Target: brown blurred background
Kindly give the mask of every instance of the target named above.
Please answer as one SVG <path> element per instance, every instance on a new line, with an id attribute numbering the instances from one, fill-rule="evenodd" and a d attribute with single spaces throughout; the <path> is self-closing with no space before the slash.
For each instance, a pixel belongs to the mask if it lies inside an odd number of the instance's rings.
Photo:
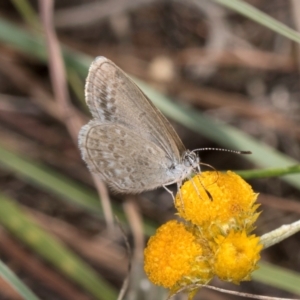
<path id="1" fill-rule="evenodd" d="M 176 103 L 182 104 L 214 120 L 226 123 L 298 161 L 300 156 L 299 48 L 294 42 L 212 1 L 195 1 L 116 0 L 98 1 L 63 0 L 54 2 L 53 22 L 59 42 L 73 51 L 86 55 L 86 61 L 100 55 L 108 57 L 129 74 L 146 82 L 158 91 L 168 96 Z M 1 147 L 24 158 L 47 167 L 73 182 L 94 192 L 94 182 L 81 158 L 74 138 L 79 125 L 91 118 L 83 99 L 84 75 L 71 68 L 67 68 L 69 101 L 66 111 L 58 98 L 65 95 L 49 76 L 63 76 L 50 59 L 41 60 L 36 53 L 24 51 L 8 42 L 3 38 L 0 42 L 0 135 Z M 126 251 L 122 234 L 109 231 L 104 217 L 90 212 L 64 200 L 54 192 L 43 188 L 14 169 L 0 166 L 0 191 L 16 200 L 27 213 L 72 249 L 119 291 L 127 270 Z M 42 299 L 97 299 L 54 268 L 7 230 L 4 226 L 0 226 L 0 258 Z M 110 200 L 131 222 L 126 231 L 133 250 L 140 254 L 143 249 L 141 219 L 145 218 L 152 229 L 167 220 L 174 218 L 174 209 L 171 197 L 163 188 L 136 196 L 110 195 Z M 259 200 L 263 213 L 257 225 L 257 234 L 262 234 L 283 224 L 298 220 L 300 215 L 299 190 L 278 178 L 269 178 L 250 181 L 255 191 L 261 193 Z M 296 272 L 300 271 L 299 233 L 262 253 L 263 260 Z M 300 17 L 299 1 L 268 0 L 251 0 L 247 2 L 270 16 L 296 30 Z M 1 1 L 0 6 L 0 17 L 31 34 L 45 37 L 42 21 L 22 17 L 16 1 Z M 219 170 L 233 170 L 250 169 L 256 166 L 244 157 L 220 152 L 202 152 L 201 160 Z M 224 146 L 183 126 L 180 120 L 172 119 L 172 124 L 188 149 Z M 245 283 L 238 287 L 216 281 L 211 284 L 241 291 L 279 297 L 297 297 L 282 289 L 256 281 Z M 232 299 L 232 296 L 203 289 L 195 299 Z M 19 299 L 4 281 L 0 281 L 0 299 Z M 150 296 L 152 289 L 147 286 L 143 293 L 135 295 L 136 299 L 155 299 Z M 38 17 L 41 9 L 37 1 L 29 1 Z M 138 290 L 143 284 L 133 277 L 136 286 L 130 290 Z M 98 183 L 98 190 L 106 195 L 102 185 Z M 37 267 L 32 267 L 38 260 Z"/>

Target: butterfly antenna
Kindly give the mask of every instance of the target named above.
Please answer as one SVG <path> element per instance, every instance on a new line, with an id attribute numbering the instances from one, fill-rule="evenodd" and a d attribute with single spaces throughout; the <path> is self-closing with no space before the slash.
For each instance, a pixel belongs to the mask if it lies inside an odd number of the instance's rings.
<path id="1" fill-rule="evenodd" d="M 227 149 L 217 148 L 213 148 L 207 147 L 209 148 L 203 148 L 195 149 L 191 152 L 202 151 L 220 151 L 233 153 L 238 154 L 252 154 L 252 152 L 250 151 L 242 151 Z"/>

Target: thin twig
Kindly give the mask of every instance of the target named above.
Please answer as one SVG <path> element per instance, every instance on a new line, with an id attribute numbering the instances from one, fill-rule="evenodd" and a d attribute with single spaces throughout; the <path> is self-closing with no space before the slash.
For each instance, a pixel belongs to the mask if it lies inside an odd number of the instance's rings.
<path id="1" fill-rule="evenodd" d="M 123 300 L 127 291 L 129 284 L 130 278 L 130 274 L 132 263 L 132 253 L 130 245 L 125 231 L 120 222 L 118 218 L 116 216 L 116 221 L 120 229 L 125 242 L 126 247 L 127 251 L 128 259 L 128 264 L 127 273 L 122 285 L 122 287 L 120 290 L 117 300 Z"/>
<path id="2" fill-rule="evenodd" d="M 287 298 L 275 297 L 259 295 L 252 294 L 229 290 L 213 286 L 210 285 L 194 284 L 193 285 L 187 286 L 179 290 L 176 294 L 190 288 L 206 288 L 220 292 L 226 294 L 236 295 L 237 296 L 249 298 L 263 300 L 295 300 L 297 299 Z M 174 294 L 167 298 L 169 299 L 176 295 Z"/>
<path id="3" fill-rule="evenodd" d="M 78 133 L 82 125 L 83 125 L 81 119 L 79 118 L 70 102 L 67 86 L 65 70 L 60 49 L 59 44 L 53 25 L 53 0 L 39 0 L 41 16 L 46 36 L 48 55 L 49 53 L 49 63 L 50 75 L 55 96 L 55 98 L 59 106 L 62 117 L 65 121 L 67 128 L 75 143 L 77 144 L 77 139 Z M 107 225 L 109 230 L 113 230 L 114 226 L 112 209 L 110 203 L 107 191 L 104 185 L 93 175 L 94 180 L 98 191 L 99 192 Z"/>
<path id="4" fill-rule="evenodd" d="M 131 260 L 132 269 L 130 278 L 131 276 L 129 291 L 133 298 L 139 298 L 137 297 L 140 288 L 140 284 L 143 274 L 142 268 L 143 262 L 144 239 L 143 226 L 143 221 L 140 213 L 137 206 L 136 201 L 133 197 L 127 197 L 127 198 L 124 204 L 124 210 L 127 216 L 130 228 L 133 235 L 134 243 L 134 251 Z"/>

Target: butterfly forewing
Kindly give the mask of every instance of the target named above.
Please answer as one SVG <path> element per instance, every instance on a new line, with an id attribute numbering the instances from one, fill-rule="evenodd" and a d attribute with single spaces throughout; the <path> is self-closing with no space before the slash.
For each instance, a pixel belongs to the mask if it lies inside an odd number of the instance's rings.
<path id="1" fill-rule="evenodd" d="M 153 142 L 163 149 L 170 158 L 179 161 L 181 155 L 185 149 L 180 139 L 168 121 L 144 94 L 138 87 L 122 70 L 109 60 L 103 57 L 99 57 L 91 65 L 86 84 L 86 101 L 92 113 L 93 117 L 105 123 L 115 123 L 123 125 L 129 129 L 139 133 L 140 135 Z"/>

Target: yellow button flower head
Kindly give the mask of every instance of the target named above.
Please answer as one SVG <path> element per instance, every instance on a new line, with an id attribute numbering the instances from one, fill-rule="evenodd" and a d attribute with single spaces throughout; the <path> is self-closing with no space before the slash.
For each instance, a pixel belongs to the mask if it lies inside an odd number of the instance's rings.
<path id="1" fill-rule="evenodd" d="M 242 281 L 249 280 L 251 279 L 250 274 L 258 268 L 256 264 L 260 258 L 260 253 L 262 246 L 259 242 L 259 238 L 253 235 L 247 236 L 246 231 L 238 232 L 231 231 L 226 237 L 220 235 L 216 239 L 216 243 L 215 248 L 216 250 L 213 268 L 214 268 L 214 272 L 220 279 L 238 284 Z"/>
<path id="2" fill-rule="evenodd" d="M 203 231 L 212 235 L 225 234 L 232 229 L 246 229 L 249 233 L 253 228 L 253 224 L 259 215 L 255 211 L 259 205 L 254 205 L 257 196 L 249 185 L 239 176 L 229 171 L 225 174 L 218 172 L 204 172 L 194 177 L 183 185 L 175 200 L 175 205 L 181 217 L 201 227 Z"/>
<path id="3" fill-rule="evenodd" d="M 152 282 L 170 289 L 171 295 L 184 287 L 189 294 L 189 299 L 193 298 L 197 290 L 196 284 L 207 284 L 215 275 L 224 280 L 235 283 L 245 280 L 250 280 L 251 273 L 256 269 L 262 247 L 259 243 L 259 238 L 254 235 L 249 235 L 254 227 L 254 223 L 259 215 L 255 210 L 259 207 L 255 203 L 257 196 L 246 182 L 236 174 L 228 171 L 225 175 L 218 172 L 205 172 L 184 183 L 176 197 L 175 204 L 179 215 L 185 220 L 185 224 L 174 221 L 170 221 L 158 229 L 156 235 L 150 238 L 145 253 L 145 271 Z"/>
<path id="4" fill-rule="evenodd" d="M 205 273 L 205 279 L 207 283 L 207 277 L 212 278 L 212 275 L 207 271 L 205 272 L 206 266 L 205 261 L 201 261 L 202 249 L 201 244 L 196 242 L 196 238 L 185 226 L 185 225 L 174 220 L 167 223 L 160 227 L 154 236 L 150 238 L 147 247 L 144 252 L 145 257 L 144 262 L 144 269 L 150 281 L 157 285 L 163 286 L 174 291 L 181 287 L 189 284 L 194 281 L 198 281 L 197 276 L 198 271 Z"/>

